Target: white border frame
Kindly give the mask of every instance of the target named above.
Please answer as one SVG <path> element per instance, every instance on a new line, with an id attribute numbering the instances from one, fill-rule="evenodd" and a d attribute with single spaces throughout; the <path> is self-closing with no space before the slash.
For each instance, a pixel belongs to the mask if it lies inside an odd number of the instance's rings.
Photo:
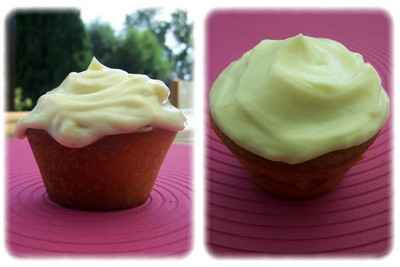
<path id="1" fill-rule="evenodd" d="M 194 99 L 195 127 L 196 131 L 194 136 L 195 144 L 193 159 L 193 176 L 194 202 L 193 209 L 193 242 L 192 251 L 183 258 L 157 258 L 153 259 L 133 258 L 50 258 L 46 259 L 36 258 L 24 259 L 12 257 L 5 248 L 5 178 L 0 181 L 0 198 L 1 202 L 0 207 L 0 266 L 52 266 L 56 264 L 62 267 L 74 265 L 86 266 L 90 264 L 96 264 L 96 266 L 107 266 L 112 263 L 122 267 L 140 263 L 142 267 L 158 264 L 165 266 L 216 266 L 222 264 L 228 264 L 234 266 L 249 264 L 256 266 L 265 266 L 272 263 L 279 266 L 292 266 L 295 262 L 296 266 L 322 266 L 327 267 L 339 264 L 359 264 L 364 267 L 375 266 L 395 266 L 396 262 L 400 262 L 400 252 L 397 245 L 400 238 L 396 234 L 396 227 L 399 223 L 400 214 L 395 203 L 400 202 L 400 196 L 396 194 L 396 189 L 400 183 L 396 178 L 397 174 L 396 164 L 399 160 L 399 153 L 395 148 L 393 155 L 392 193 L 394 193 L 392 201 L 393 236 L 391 252 L 384 257 L 374 258 L 275 258 L 244 258 L 217 259 L 207 253 L 205 243 L 205 171 L 204 166 L 205 144 L 204 131 L 205 112 L 203 108 L 206 76 L 205 55 L 205 24 L 208 13 L 217 8 L 294 8 L 298 9 L 307 8 L 339 9 L 344 8 L 378 8 L 386 10 L 391 16 L 392 22 L 392 43 L 393 66 L 392 76 L 393 104 L 393 147 L 397 148 L 397 137 L 396 120 L 399 109 L 396 104 L 397 91 L 396 85 L 400 84 L 397 69 L 400 63 L 400 58 L 397 53 L 399 38 L 395 31 L 400 25 L 400 5 L 394 0 L 386 0 L 376 1 L 370 0 L 358 1 L 354 0 L 296 1 L 284 0 L 278 1 L 236 0 L 221 0 L 212 4 L 207 1 L 182 1 L 176 0 L 162 1 L 138 0 L 134 1 L 122 0 L 117 0 L 109 2 L 73 0 L 56 1 L 44 0 L 40 1 L 26 0 L 17 1 L 3 0 L 0 4 L 0 13 L 3 23 L 0 28 L 1 60 L 0 71 L 3 76 L 2 85 L 4 97 L 6 68 L 5 61 L 5 18 L 14 8 L 39 7 L 58 7 L 95 8 L 103 10 L 116 8 L 126 10 L 155 6 L 166 6 L 187 9 L 193 18 L 194 26 L 194 56 L 195 60 L 194 75 Z M 1 134 L 0 145 L 3 149 L 0 154 L 1 172 L 4 178 L 5 168 L 5 137 Z M 4 122 L 0 124 L 0 132 L 4 133 Z M 4 101 L 0 101 L 0 109 L 4 111 Z M 4 112 L 0 112 L 0 118 L 4 121 Z"/>

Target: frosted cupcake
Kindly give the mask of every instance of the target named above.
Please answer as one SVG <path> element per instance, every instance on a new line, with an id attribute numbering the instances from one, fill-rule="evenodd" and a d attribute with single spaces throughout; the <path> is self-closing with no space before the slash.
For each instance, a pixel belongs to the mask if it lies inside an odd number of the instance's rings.
<path id="1" fill-rule="evenodd" d="M 389 99 L 381 84 L 380 78 L 374 67 L 365 62 L 360 54 L 352 52 L 338 42 L 328 39 L 310 37 L 300 34 L 284 40 L 264 40 L 237 60 L 231 63 L 219 76 L 213 85 L 209 98 L 212 123 L 217 134 L 239 160 L 251 173 L 257 185 L 273 194 L 289 198 L 303 199 L 314 197 L 334 189 L 343 177 L 345 172 L 358 161 L 374 140 L 387 119 L 389 110 Z"/>
<path id="2" fill-rule="evenodd" d="M 149 79 L 146 75 L 130 74 L 122 70 L 104 67 L 94 57 L 87 70 L 79 73 L 70 73 L 60 86 L 40 97 L 35 108 L 18 122 L 16 129 L 16 136 L 22 138 L 27 136 L 40 171 L 50 199 L 61 205 L 73 208 L 89 210 L 105 210 L 122 209 L 137 206 L 145 202 L 151 191 L 163 160 L 178 131 L 185 128 L 185 118 L 182 112 L 168 103 L 169 89 L 162 81 Z"/>

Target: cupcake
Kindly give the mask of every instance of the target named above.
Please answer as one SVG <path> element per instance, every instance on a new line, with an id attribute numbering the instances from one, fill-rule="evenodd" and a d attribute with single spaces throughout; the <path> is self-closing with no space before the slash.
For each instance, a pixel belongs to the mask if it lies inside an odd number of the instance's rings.
<path id="1" fill-rule="evenodd" d="M 380 78 L 374 67 L 365 62 L 362 56 L 349 50 L 343 45 L 333 40 L 306 36 L 300 34 L 284 40 L 264 40 L 228 66 L 218 77 L 212 87 L 209 97 L 210 115 L 211 123 L 216 133 L 249 172 L 259 187 L 277 196 L 294 199 L 309 199 L 333 190 L 352 166 L 361 159 L 362 155 L 373 142 L 388 117 L 389 109 L 389 99 L 381 84 Z"/>
<path id="2" fill-rule="evenodd" d="M 163 82 L 151 79 L 145 75 L 137 74 L 130 74 L 125 71 L 106 67 L 93 58 L 87 70 L 79 73 L 71 72 L 60 86 L 40 97 L 34 109 L 17 123 L 15 135 L 20 138 L 27 136 L 49 197 L 53 201 L 65 207 L 87 210 L 110 210 L 130 208 L 143 204 L 149 196 L 164 158 L 177 133 L 185 127 L 185 118 L 182 112 L 168 103 L 169 89 Z"/>

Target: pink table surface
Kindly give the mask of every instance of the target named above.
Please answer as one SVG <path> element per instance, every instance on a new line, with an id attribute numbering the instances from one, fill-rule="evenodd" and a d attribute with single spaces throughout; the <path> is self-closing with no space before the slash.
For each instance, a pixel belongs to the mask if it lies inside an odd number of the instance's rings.
<path id="1" fill-rule="evenodd" d="M 208 126 L 207 135 L 207 173 L 208 203 L 207 208 L 208 246 L 210 251 L 216 255 L 326 255 L 382 255 L 390 249 L 391 230 L 391 119 L 389 119 L 378 138 L 365 154 L 363 160 L 349 171 L 337 190 L 317 199 L 300 202 L 279 200 L 266 193 L 257 190 L 250 181 L 249 176 L 236 159 Z M 216 11 L 207 20 L 207 48 L 208 90 L 221 71 L 233 60 L 265 38 L 280 39 L 300 33 L 316 36 L 332 38 L 343 43 L 349 48 L 360 53 L 376 68 L 382 79 L 382 84 L 391 96 L 391 28 L 390 21 L 386 15 L 380 12 L 291 12 L 282 11 Z"/>
<path id="2" fill-rule="evenodd" d="M 157 256 L 182 255 L 191 249 L 191 145 L 173 145 L 169 151 L 161 169 L 154 188 L 148 201 L 138 208 L 111 212 L 86 212 L 63 208 L 52 202 L 48 198 L 37 167 L 28 143 L 24 140 L 10 139 L 8 143 L 7 166 L 7 186 L 8 198 L 7 205 L 7 243 L 10 253 L 20 256 L 85 255 L 97 255 L 108 256 L 121 255 L 125 256 L 134 255 Z"/>

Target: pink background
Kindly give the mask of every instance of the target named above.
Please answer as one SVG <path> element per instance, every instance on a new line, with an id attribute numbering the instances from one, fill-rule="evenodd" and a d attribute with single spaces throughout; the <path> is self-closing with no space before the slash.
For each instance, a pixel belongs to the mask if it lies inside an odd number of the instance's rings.
<path id="1" fill-rule="evenodd" d="M 134 255 L 147 256 L 158 256 L 183 255 L 191 249 L 191 146 L 174 144 L 170 149 L 163 164 L 150 197 L 146 203 L 139 207 L 120 211 L 102 212 L 87 212 L 63 208 L 49 200 L 31 150 L 27 140 L 8 139 L 7 172 L 7 247 L 12 254 L 19 256 L 91 255 L 110 256 L 130 256 Z"/>
<path id="2" fill-rule="evenodd" d="M 365 154 L 363 160 L 351 169 L 336 191 L 314 200 L 296 202 L 279 200 L 257 190 L 249 180 L 248 174 L 224 145 L 219 140 L 209 127 L 207 131 L 207 175 L 208 205 L 207 209 L 208 245 L 210 251 L 217 255 L 361 255 L 382 255 L 389 251 L 391 239 L 391 133 L 391 119 L 389 119 L 379 137 Z M 280 39 L 301 33 L 308 35 L 334 39 L 344 44 L 351 50 L 361 53 L 367 62 L 371 63 L 381 76 L 384 87 L 391 96 L 391 22 L 387 15 L 380 11 L 306 11 L 237 11 L 228 10 L 214 12 L 208 17 L 207 28 L 207 85 L 209 90 L 217 76 L 232 60 L 236 59 L 263 39 Z"/>

